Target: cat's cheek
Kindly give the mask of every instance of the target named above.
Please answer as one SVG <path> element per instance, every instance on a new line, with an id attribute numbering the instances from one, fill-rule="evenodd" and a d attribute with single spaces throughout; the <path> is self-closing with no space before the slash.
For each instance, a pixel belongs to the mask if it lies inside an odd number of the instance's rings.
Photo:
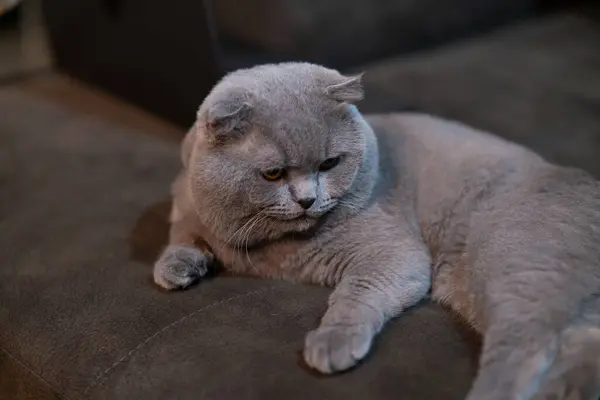
<path id="1" fill-rule="evenodd" d="M 256 205 L 260 208 L 269 205 L 275 205 L 280 207 L 288 205 L 291 200 L 290 198 L 289 191 L 286 184 L 281 183 L 261 182 L 254 185 L 248 192 L 247 197 L 250 204 Z"/>
<path id="2" fill-rule="evenodd" d="M 347 191 L 349 186 L 349 182 L 351 182 L 350 177 L 345 176 L 338 174 L 328 174 L 328 176 L 324 177 L 321 182 L 321 193 L 322 199 L 338 198 L 344 195 Z"/>

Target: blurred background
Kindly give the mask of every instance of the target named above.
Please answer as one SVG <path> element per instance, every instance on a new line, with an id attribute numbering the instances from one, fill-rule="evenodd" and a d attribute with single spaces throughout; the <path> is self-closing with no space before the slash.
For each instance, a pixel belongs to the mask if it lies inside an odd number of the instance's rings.
<path id="1" fill-rule="evenodd" d="M 372 112 L 411 109 L 460 119 L 528 143 L 527 137 L 556 123 L 577 136 L 581 121 L 570 127 L 568 121 L 589 107 L 598 112 L 600 49 L 596 1 L 570 0 L 218 0 L 182 0 L 172 3 L 144 0 L 0 0 L 0 77 L 4 83 L 51 69 L 116 95 L 153 113 L 183 126 L 191 124 L 197 107 L 214 83 L 227 71 L 260 63 L 294 60 L 310 61 L 349 72 L 365 71 L 368 92 L 362 110 Z M 565 90 L 572 96 L 580 90 L 581 99 L 567 98 Z M 559 120 L 557 111 L 567 120 Z"/>
<path id="2" fill-rule="evenodd" d="M 531 146 L 556 161 L 581 166 L 598 174 L 600 168 L 593 164 L 599 144 L 600 44 L 597 1 L 557 0 L 231 0 L 179 0 L 173 3 L 145 0 L 0 0 L 0 78 L 5 82 L 52 70 L 109 93 L 183 127 L 192 123 L 196 108 L 216 81 L 228 71 L 261 63 L 294 60 L 312 61 L 347 72 L 366 71 L 367 96 L 360 109 L 368 113 L 411 109 L 461 120 Z"/>

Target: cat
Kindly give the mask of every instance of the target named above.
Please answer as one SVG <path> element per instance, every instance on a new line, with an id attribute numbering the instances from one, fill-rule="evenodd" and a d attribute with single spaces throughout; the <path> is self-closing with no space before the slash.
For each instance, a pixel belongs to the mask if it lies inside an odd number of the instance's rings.
<path id="1" fill-rule="evenodd" d="M 154 265 L 154 282 L 167 289 L 182 289 L 204 276 L 217 263 L 234 272 L 335 287 L 319 326 L 306 336 L 303 355 L 308 365 L 325 374 L 350 369 L 367 354 L 375 337 L 389 319 L 429 297 L 450 307 L 484 335 L 479 369 L 467 400 L 596 398 L 600 392 L 600 183 L 581 170 L 553 165 L 526 148 L 454 121 L 417 113 L 395 113 L 362 117 L 355 104 L 364 97 L 361 76 L 344 76 L 337 71 L 309 63 L 265 64 L 228 73 L 213 89 L 199 108 L 196 121 L 181 145 L 183 169 L 174 182 L 170 242 Z"/>

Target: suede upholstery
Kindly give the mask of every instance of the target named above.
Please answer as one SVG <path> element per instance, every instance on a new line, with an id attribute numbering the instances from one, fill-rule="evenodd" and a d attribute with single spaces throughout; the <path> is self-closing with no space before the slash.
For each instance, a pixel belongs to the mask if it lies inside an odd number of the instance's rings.
<path id="1" fill-rule="evenodd" d="M 439 305 L 423 303 L 390 324 L 378 340 L 371 356 L 359 368 L 335 377 L 320 377 L 305 369 L 300 357 L 305 333 L 315 327 L 325 307 L 328 289 L 222 275 L 208 280 L 186 291 L 166 294 L 151 282 L 151 263 L 166 241 L 169 185 L 179 166 L 178 144 L 182 131 L 105 95 L 54 73 L 0 88 L 0 399 L 307 399 L 463 399 L 476 370 L 478 337 Z M 448 47 L 366 66 L 366 99 L 360 107 L 366 111 L 385 111 L 409 108 L 455 118 L 529 145 L 551 159 L 586 169 L 600 177 L 600 29 L 588 16 L 562 14 L 533 21 Z"/>

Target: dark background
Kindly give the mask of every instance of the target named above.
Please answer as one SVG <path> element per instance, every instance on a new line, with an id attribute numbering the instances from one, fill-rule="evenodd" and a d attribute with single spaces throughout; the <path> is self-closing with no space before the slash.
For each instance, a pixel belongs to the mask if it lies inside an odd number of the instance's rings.
<path id="1" fill-rule="evenodd" d="M 192 122 L 195 110 L 215 81 L 227 71 L 260 63 L 293 60 L 309 61 L 346 71 L 363 70 L 365 65 L 387 58 L 427 50 L 488 32 L 503 26 L 564 9 L 577 9 L 586 1 L 502 0 L 331 0 L 178 0 L 168 5 L 159 1 L 135 0 L 54 0 L 43 2 L 52 46 L 59 67 L 70 74 L 110 90 L 182 125 L 188 125 Z"/>

